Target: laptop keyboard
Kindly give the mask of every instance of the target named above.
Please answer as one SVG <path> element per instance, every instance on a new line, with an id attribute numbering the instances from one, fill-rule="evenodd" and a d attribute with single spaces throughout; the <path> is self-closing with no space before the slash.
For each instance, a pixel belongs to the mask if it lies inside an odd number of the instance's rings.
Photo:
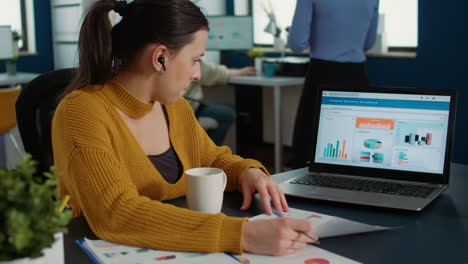
<path id="1" fill-rule="evenodd" d="M 437 188 L 435 187 L 414 185 L 412 184 L 403 184 L 368 180 L 358 179 L 354 179 L 331 176 L 317 175 L 312 176 L 308 175 L 297 178 L 288 183 L 297 184 L 309 185 L 333 188 L 343 189 L 366 192 L 390 194 L 422 198 L 426 198 Z"/>

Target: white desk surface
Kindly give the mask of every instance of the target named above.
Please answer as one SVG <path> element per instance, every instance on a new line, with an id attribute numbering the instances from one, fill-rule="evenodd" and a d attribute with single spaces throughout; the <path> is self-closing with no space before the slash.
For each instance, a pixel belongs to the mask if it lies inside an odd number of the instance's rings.
<path id="1" fill-rule="evenodd" d="M 6 73 L 0 73 L 0 85 L 12 85 L 28 83 L 29 82 L 41 74 L 35 73 L 34 73 L 17 72 L 16 75 L 11 76 Z"/>
<path id="2" fill-rule="evenodd" d="M 269 78 L 264 76 L 235 76 L 230 78 L 229 83 L 232 84 L 250 85 L 269 86 L 284 86 L 303 85 L 305 78 L 303 77 L 293 77 L 277 76 Z"/>

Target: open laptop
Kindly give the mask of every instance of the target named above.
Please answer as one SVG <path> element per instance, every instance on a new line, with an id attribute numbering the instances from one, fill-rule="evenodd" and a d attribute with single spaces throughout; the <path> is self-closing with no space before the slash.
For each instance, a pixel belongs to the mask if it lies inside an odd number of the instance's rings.
<path id="1" fill-rule="evenodd" d="M 456 104 L 456 91 L 447 89 L 379 88 L 362 89 L 326 88 L 320 90 L 316 105 L 313 149 L 309 170 L 280 184 L 281 189 L 288 195 L 324 200 L 419 211 L 432 201 L 448 187 Z"/>

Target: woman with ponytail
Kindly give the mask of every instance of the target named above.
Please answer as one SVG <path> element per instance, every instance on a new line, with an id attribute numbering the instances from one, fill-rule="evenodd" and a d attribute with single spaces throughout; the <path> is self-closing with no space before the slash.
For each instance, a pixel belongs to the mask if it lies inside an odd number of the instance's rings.
<path id="1" fill-rule="evenodd" d="M 74 216 L 84 215 L 93 232 L 102 239 L 133 246 L 166 250 L 241 253 L 245 251 L 259 254 L 280 255 L 293 253 L 311 241 L 304 233 L 313 233 L 308 220 L 288 219 L 249 221 L 245 218 L 230 217 L 223 214 L 207 214 L 173 206 L 162 202 L 185 195 L 184 169 L 199 167 L 217 167 L 223 169 L 228 176 L 227 190 L 237 190 L 243 192 L 242 210 L 249 209 L 254 192 L 259 192 L 267 214 L 272 214 L 270 199 L 278 212 L 289 210 L 283 193 L 259 162 L 233 155 L 228 148 L 216 146 L 199 125 L 190 106 L 182 97 L 187 86 L 200 77 L 200 59 L 204 54 L 208 31 L 207 20 L 198 7 L 188 0 L 136 0 L 132 2 L 108 0 L 97 0 L 90 8 L 83 22 L 79 39 L 79 65 L 75 78 L 67 88 L 53 118 L 52 135 L 54 162 L 63 176 L 58 183 L 60 195 L 69 195 Z M 112 28 L 108 15 L 112 10 L 120 14 L 123 18 Z"/>

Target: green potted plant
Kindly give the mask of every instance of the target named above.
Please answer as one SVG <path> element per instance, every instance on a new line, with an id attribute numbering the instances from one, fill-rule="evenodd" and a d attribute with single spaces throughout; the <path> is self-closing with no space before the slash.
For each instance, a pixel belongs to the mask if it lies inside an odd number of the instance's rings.
<path id="1" fill-rule="evenodd" d="M 19 41 L 23 38 L 21 34 L 16 30 L 13 30 L 12 32 L 12 36 L 14 43 L 18 44 Z M 16 48 L 17 49 L 18 49 L 17 45 Z"/>
<path id="2" fill-rule="evenodd" d="M 9 59 L 8 58 L 5 62 L 6 66 L 6 71 L 8 75 L 12 76 L 16 75 L 16 62 L 18 61 L 19 57 L 19 52 L 17 51 L 15 51 L 13 58 Z"/>
<path id="3" fill-rule="evenodd" d="M 42 181 L 35 176 L 36 170 L 36 162 L 32 160 L 30 154 L 25 154 L 15 168 L 10 170 L 0 168 L 0 263 L 29 263 L 40 264 L 51 263 L 44 255 L 44 250 L 48 250 L 54 243 L 56 235 L 67 231 L 66 227 L 71 217 L 71 211 L 62 212 L 59 208 L 62 202 L 58 197 L 56 191 L 57 170 L 52 166 L 50 172 L 43 173 L 47 180 Z M 54 250 L 61 250 L 63 256 L 63 241 L 61 245 L 54 245 Z M 53 259 L 54 263 L 63 263 L 63 259 L 59 260 Z"/>
<path id="4" fill-rule="evenodd" d="M 19 58 L 19 53 L 18 44 L 19 42 L 22 38 L 22 36 L 18 31 L 14 30 L 12 32 L 13 44 L 14 50 L 14 54 L 13 58 L 6 60 L 6 70 L 7 74 L 11 76 L 16 75 L 16 64 Z"/>

